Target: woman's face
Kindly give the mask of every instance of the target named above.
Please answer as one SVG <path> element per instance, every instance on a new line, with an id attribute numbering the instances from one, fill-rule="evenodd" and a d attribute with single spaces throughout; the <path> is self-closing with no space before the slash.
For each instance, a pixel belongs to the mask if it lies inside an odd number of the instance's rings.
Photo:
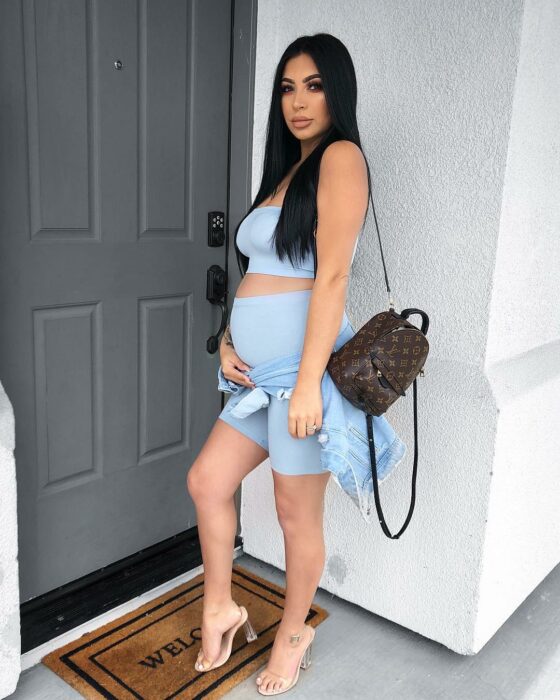
<path id="1" fill-rule="evenodd" d="M 308 147 L 312 147 L 331 126 L 331 121 L 322 87 L 322 80 L 313 59 L 308 54 L 302 54 L 290 59 L 286 62 L 280 86 L 282 111 L 285 121 L 291 133 L 299 140 Z M 300 119 L 304 116 L 308 121 L 296 122 L 295 118 Z"/>

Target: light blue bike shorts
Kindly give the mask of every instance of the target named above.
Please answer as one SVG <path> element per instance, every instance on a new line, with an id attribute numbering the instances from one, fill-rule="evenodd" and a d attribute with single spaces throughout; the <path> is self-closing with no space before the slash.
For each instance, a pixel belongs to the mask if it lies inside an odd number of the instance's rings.
<path id="1" fill-rule="evenodd" d="M 302 351 L 306 329 L 308 307 L 312 290 L 307 289 L 289 292 L 234 298 L 230 318 L 230 328 L 234 349 L 241 359 L 251 367 L 259 363 L 284 355 Z M 269 394 L 270 404 L 243 418 L 232 417 L 229 413 L 228 405 L 231 396 L 218 417 L 257 443 L 268 452 L 271 465 L 274 470 L 286 475 L 324 474 L 320 462 L 320 444 L 318 440 L 318 433 L 301 438 L 293 438 L 288 431 L 288 417 L 289 399 L 279 399 Z M 345 311 L 333 350 L 337 350 L 355 334 Z"/>

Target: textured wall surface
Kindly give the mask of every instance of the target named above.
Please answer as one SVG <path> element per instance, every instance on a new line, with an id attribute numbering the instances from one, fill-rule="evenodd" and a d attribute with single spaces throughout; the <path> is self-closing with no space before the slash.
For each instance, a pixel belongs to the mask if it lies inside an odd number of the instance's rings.
<path id="1" fill-rule="evenodd" d="M 560 122 L 560 4 L 555 0 L 526 0 L 521 47 L 516 80 L 489 317 L 485 367 L 497 405 L 497 431 L 480 594 L 475 643 L 479 646 L 560 560 L 560 434 L 557 429 L 560 415 L 560 288 Z"/>
<path id="2" fill-rule="evenodd" d="M 20 660 L 21 649 L 19 599 L 19 575 L 17 555 L 18 548 L 16 478 L 14 453 L 15 443 L 15 426 L 12 406 L 0 382 L 0 698 L 6 697 L 15 691 L 21 669 Z"/>
<path id="3" fill-rule="evenodd" d="M 371 169 L 374 201 L 396 308 L 417 307 L 428 312 L 430 350 L 424 378 L 418 378 L 419 456 L 416 506 L 411 523 L 400 541 L 387 539 L 378 524 L 368 527 L 331 478 L 327 493 L 325 523 L 327 557 L 321 587 L 463 654 L 476 653 L 559 559 L 557 526 L 552 523 L 560 503 L 554 429 L 558 416 L 558 340 L 559 336 L 557 260 L 559 136 L 558 121 L 558 5 L 546 0 L 498 0 L 463 3 L 397 1 L 300 3 L 293 0 L 260 0 L 259 5 L 255 104 L 253 192 L 259 183 L 273 72 L 284 48 L 298 35 L 327 31 L 339 37 L 351 51 L 358 77 L 358 116 L 362 141 Z M 241 518 L 245 552 L 284 568 L 283 541 L 275 514 L 270 466 L 267 460 L 244 480 Z M 372 213 L 357 251 L 346 309 L 356 328 L 388 304 Z M 380 492 L 389 529 L 396 533 L 408 511 L 414 441 L 411 391 L 385 414 L 409 448 L 408 457 Z M 502 360 L 505 364 L 498 377 L 491 369 Z"/>

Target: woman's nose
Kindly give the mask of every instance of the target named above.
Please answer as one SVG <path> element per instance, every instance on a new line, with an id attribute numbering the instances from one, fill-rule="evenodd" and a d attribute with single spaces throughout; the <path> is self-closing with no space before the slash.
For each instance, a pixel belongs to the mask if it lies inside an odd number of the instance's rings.
<path id="1" fill-rule="evenodd" d="M 294 93 L 293 105 L 295 110 L 299 111 L 305 104 L 302 98 Z"/>

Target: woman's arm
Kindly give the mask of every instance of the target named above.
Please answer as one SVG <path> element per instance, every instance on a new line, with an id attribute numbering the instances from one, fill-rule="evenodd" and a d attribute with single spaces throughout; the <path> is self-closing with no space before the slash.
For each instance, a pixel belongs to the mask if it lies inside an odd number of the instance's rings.
<path id="1" fill-rule="evenodd" d="M 322 418 L 322 407 L 318 410 L 321 380 L 338 334 L 344 313 L 351 262 L 355 243 L 364 221 L 368 198 L 367 170 L 364 157 L 358 146 L 348 141 L 338 141 L 328 146 L 323 155 L 320 167 L 317 197 L 318 220 L 316 236 L 317 252 L 317 273 L 309 304 L 306 331 L 298 377 L 290 405 L 289 432 L 295 437 L 306 437 L 305 425 L 316 423 L 318 431 Z"/>
<path id="2" fill-rule="evenodd" d="M 231 336 L 230 327 L 229 323 L 228 323 L 224 332 L 223 335 L 221 343 L 223 343 L 224 347 L 227 346 L 233 347 L 233 342 Z"/>

